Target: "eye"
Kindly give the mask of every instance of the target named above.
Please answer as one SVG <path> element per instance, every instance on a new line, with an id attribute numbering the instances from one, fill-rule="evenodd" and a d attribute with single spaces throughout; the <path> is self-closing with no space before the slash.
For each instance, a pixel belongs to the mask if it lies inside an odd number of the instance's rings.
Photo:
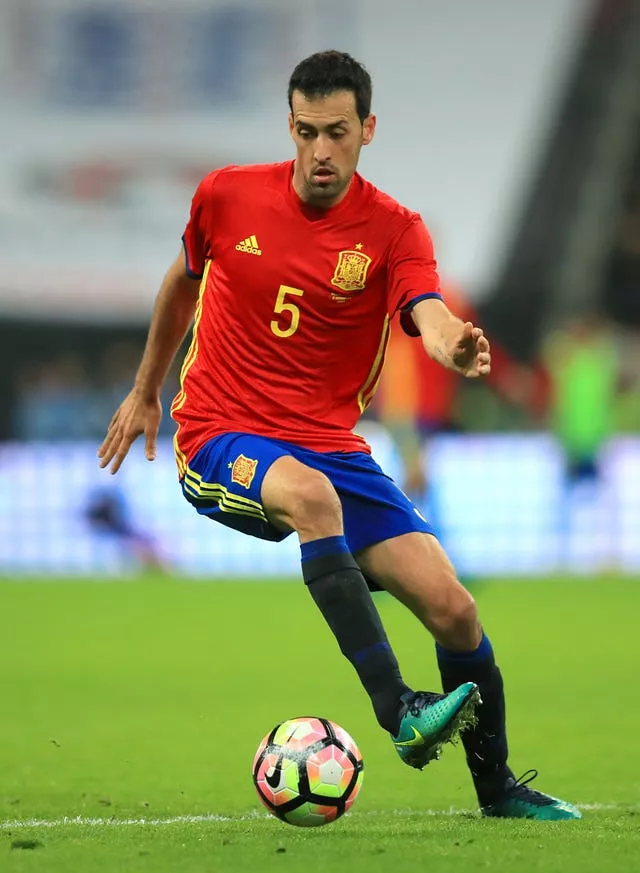
<path id="1" fill-rule="evenodd" d="M 312 133 L 310 130 L 302 128 L 298 128 L 298 135 L 303 139 L 307 140 L 312 138 Z"/>
<path id="2" fill-rule="evenodd" d="M 340 129 L 338 130 L 334 130 L 331 135 L 332 139 L 338 140 L 344 138 L 345 134 L 346 136 L 346 131 Z"/>

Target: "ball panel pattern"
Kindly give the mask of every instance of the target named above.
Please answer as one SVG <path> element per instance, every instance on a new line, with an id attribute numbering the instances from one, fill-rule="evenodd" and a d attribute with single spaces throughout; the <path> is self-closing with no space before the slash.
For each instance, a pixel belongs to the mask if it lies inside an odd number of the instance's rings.
<path id="1" fill-rule="evenodd" d="M 353 805 L 362 784 L 363 762 L 357 745 L 343 728 L 325 719 L 313 717 L 301 717 L 288 720 L 277 726 L 262 740 L 254 757 L 253 776 L 255 786 L 261 801 L 274 815 L 295 826 L 312 827 L 334 821 Z"/>
<path id="2" fill-rule="evenodd" d="M 337 807 L 329 807 L 307 802 L 284 814 L 284 820 L 291 824 L 303 827 L 314 827 L 323 825 L 335 820 L 342 814 Z"/>

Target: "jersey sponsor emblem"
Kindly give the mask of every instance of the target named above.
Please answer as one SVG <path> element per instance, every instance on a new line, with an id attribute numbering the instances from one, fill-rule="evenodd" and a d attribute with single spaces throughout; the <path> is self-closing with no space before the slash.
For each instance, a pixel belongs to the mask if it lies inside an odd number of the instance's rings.
<path id="1" fill-rule="evenodd" d="M 255 475 L 258 461 L 247 457 L 240 453 L 233 463 L 231 470 L 231 481 L 244 487 L 249 489 Z"/>
<path id="2" fill-rule="evenodd" d="M 259 244 L 255 235 L 251 235 L 251 236 L 239 242 L 234 248 L 238 251 L 261 256 L 263 251 L 259 248 Z"/>
<path id="3" fill-rule="evenodd" d="M 364 290 L 368 269 L 373 260 L 360 250 L 341 250 L 331 284 L 341 290 L 343 294 L 331 293 L 334 299 L 344 301 Z"/>

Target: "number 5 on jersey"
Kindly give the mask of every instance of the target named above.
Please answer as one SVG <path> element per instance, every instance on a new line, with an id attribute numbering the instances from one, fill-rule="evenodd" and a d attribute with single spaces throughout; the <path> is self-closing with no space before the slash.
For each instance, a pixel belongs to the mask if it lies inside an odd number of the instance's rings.
<path id="1" fill-rule="evenodd" d="M 286 300 L 287 295 L 294 295 L 300 297 L 304 294 L 303 290 L 285 285 L 281 285 L 279 289 L 274 309 L 274 313 L 279 314 L 287 313 L 281 321 L 275 319 L 271 321 L 271 330 L 277 337 L 284 338 L 292 336 L 298 329 L 300 317 L 300 310 L 294 303 Z"/>

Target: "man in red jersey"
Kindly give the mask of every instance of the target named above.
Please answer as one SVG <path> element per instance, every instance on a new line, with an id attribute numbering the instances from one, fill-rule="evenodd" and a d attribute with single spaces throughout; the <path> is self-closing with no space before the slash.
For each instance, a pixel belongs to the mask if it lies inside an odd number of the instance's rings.
<path id="1" fill-rule="evenodd" d="M 303 576 L 311 594 L 370 697 L 378 723 L 388 732 L 403 762 L 421 769 L 463 728 L 462 740 L 484 815 L 549 819 L 580 817 L 577 808 L 528 788 L 508 769 L 503 686 L 490 643 L 479 623 L 474 600 L 461 584 L 426 520 L 372 459 L 367 444 L 351 431 L 374 394 L 381 372 L 391 319 L 398 315 L 432 358 L 467 377 L 485 376 L 490 371 L 490 348 L 482 330 L 453 316 L 441 298 L 431 240 L 421 219 L 356 174 L 361 147 L 372 141 L 377 120 L 371 113 L 371 78 L 365 69 L 347 54 L 333 51 L 314 54 L 296 66 L 289 83 L 289 127 L 297 158 L 282 164 L 223 168 L 205 178 L 196 191 L 181 253 L 169 270 L 158 295 L 144 355 L 133 388 L 113 418 L 98 455 L 116 473 L 136 437 L 145 434 L 147 458 L 152 461 L 161 413 L 159 391 L 175 353 L 194 318 L 193 339 L 182 368 L 182 388 L 171 409 L 178 426 L 175 443 L 183 494 L 199 513 L 253 536 L 279 541 L 295 530 L 301 545 Z M 411 690 L 404 682 L 367 586 L 365 576 L 406 604 L 435 638 L 445 694 Z M 484 701 L 471 728 L 480 693 Z"/>

